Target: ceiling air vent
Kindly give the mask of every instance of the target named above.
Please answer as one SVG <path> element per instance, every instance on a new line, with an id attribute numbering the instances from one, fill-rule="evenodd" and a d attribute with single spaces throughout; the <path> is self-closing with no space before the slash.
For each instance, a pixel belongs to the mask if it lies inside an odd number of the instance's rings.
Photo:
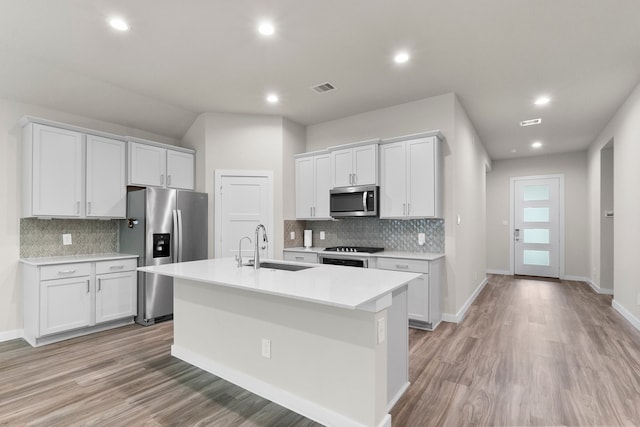
<path id="1" fill-rule="evenodd" d="M 335 89 L 335 86 L 328 82 L 326 82 L 313 87 L 312 88 L 313 90 L 318 93 L 324 93 Z"/>
<path id="2" fill-rule="evenodd" d="M 521 127 L 536 125 L 537 125 L 541 123 L 541 119 L 539 118 L 535 119 L 533 119 L 521 121 L 520 124 Z"/>

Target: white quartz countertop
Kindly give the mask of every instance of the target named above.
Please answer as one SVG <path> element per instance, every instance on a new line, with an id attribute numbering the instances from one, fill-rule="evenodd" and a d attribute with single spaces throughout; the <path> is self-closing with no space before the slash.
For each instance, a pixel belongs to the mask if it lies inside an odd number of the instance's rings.
<path id="1" fill-rule="evenodd" d="M 138 255 L 127 254 L 123 253 L 106 253 L 104 254 L 97 254 L 81 255 L 65 256 L 41 257 L 21 258 L 20 261 L 25 264 L 37 266 L 46 265 L 66 264 L 80 262 L 87 262 L 102 261 L 122 259 L 138 258 Z"/>
<path id="2" fill-rule="evenodd" d="M 264 268 L 256 270 L 249 266 L 238 268 L 233 258 L 220 258 L 207 260 L 143 267 L 137 270 L 178 278 L 284 297 L 349 309 L 360 309 L 371 311 L 370 306 L 380 299 L 414 279 L 421 274 L 339 266 L 284 262 L 286 264 L 306 265 L 312 268 L 293 272 Z M 284 263 L 280 261 L 262 260 L 277 263 Z"/>
<path id="3" fill-rule="evenodd" d="M 355 253 L 344 252 L 326 251 L 324 247 L 313 247 L 309 248 L 301 247 L 295 247 L 293 248 L 287 248 L 283 251 L 317 253 L 328 254 L 351 255 L 362 257 L 381 258 L 392 258 L 405 259 L 420 260 L 433 261 L 444 257 L 445 253 L 431 253 L 395 251 L 385 251 L 373 253 L 372 254 L 359 252 Z"/>

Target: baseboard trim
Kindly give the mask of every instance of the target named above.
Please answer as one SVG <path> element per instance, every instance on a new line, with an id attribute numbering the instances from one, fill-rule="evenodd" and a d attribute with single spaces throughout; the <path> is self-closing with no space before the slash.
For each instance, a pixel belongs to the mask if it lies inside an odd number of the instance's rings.
<path id="1" fill-rule="evenodd" d="M 488 282 L 488 280 L 485 276 L 485 278 L 468 299 L 459 311 L 455 315 L 446 313 L 442 313 L 442 321 L 453 323 L 460 323 L 463 321 L 466 314 L 468 310 L 471 305 L 475 300 Z"/>
<path id="2" fill-rule="evenodd" d="M 636 317 L 619 303 L 614 299 L 612 302 L 612 307 L 617 311 L 637 329 L 640 330 L 640 320 Z"/>
<path id="3" fill-rule="evenodd" d="M 276 403 L 324 425 L 330 425 L 350 427 L 363 427 L 363 425 L 341 414 L 254 377 L 219 363 L 207 357 L 175 344 L 171 348 L 171 354 L 175 357 L 237 385 L 253 393 Z M 376 427 L 391 427 L 391 418 L 389 414 L 384 414 Z"/>
<path id="4" fill-rule="evenodd" d="M 486 272 L 487 274 L 506 275 L 511 275 L 512 273 L 508 270 L 491 269 L 487 269 Z"/>
<path id="5" fill-rule="evenodd" d="M 0 332 L 0 342 L 3 342 L 21 338 L 23 338 L 24 334 L 22 329 L 15 329 L 17 330 L 12 330 Z"/>
<path id="6" fill-rule="evenodd" d="M 614 294 L 613 289 L 610 289 L 602 288 L 595 283 L 589 279 L 584 278 L 580 281 L 585 281 L 596 293 L 605 295 L 609 295 L 613 296 Z M 571 280 L 577 280 L 575 279 L 568 279 Z"/>

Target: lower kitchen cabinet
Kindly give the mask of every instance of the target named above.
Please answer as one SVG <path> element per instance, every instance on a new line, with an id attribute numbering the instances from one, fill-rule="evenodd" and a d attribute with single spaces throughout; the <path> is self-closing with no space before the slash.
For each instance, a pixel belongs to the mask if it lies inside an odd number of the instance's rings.
<path id="1" fill-rule="evenodd" d="M 318 263 L 318 256 L 316 252 L 294 251 L 284 251 L 283 257 L 285 261 L 291 261 L 311 263 Z"/>
<path id="2" fill-rule="evenodd" d="M 137 258 L 111 259 L 104 261 L 80 262 L 40 265 L 23 260 L 24 324 L 24 337 L 33 347 L 126 324 L 133 322 L 137 306 Z"/>
<path id="3" fill-rule="evenodd" d="M 444 264 L 444 258 L 430 261 L 424 260 L 393 258 L 385 258 L 379 257 L 376 262 L 376 268 L 385 270 L 402 271 L 418 273 L 424 273 L 419 277 L 408 283 L 408 308 L 409 326 L 419 329 L 432 330 L 442 321 L 442 312 L 440 298 L 440 291 L 442 284 L 442 272 Z"/>

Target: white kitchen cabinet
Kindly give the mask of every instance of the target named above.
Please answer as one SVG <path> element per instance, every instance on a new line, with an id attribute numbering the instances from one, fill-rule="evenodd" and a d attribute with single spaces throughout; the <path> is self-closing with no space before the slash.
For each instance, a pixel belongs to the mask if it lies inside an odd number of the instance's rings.
<path id="1" fill-rule="evenodd" d="M 329 203 L 330 179 L 330 158 L 328 154 L 316 154 L 296 157 L 295 161 L 296 185 L 296 219 L 330 219 Z"/>
<path id="2" fill-rule="evenodd" d="M 83 207 L 84 172 L 83 165 L 84 135 L 80 132 L 34 123 L 30 123 L 23 127 L 23 217 L 39 216 L 44 217 L 81 217 Z"/>
<path id="3" fill-rule="evenodd" d="M 191 190 L 195 189 L 194 176 L 194 170 L 195 157 L 193 152 L 170 149 L 157 144 L 129 140 L 129 174 L 128 184 L 136 186 L 150 186 Z"/>
<path id="4" fill-rule="evenodd" d="M 332 187 L 343 187 L 369 185 L 376 185 L 378 181 L 378 140 L 373 140 L 364 144 L 358 143 L 351 147 L 342 148 L 336 147 L 330 149 L 331 157 L 331 183 Z"/>
<path id="5" fill-rule="evenodd" d="M 306 251 L 300 250 L 302 251 L 293 251 L 285 250 L 284 253 L 284 257 L 283 257 L 285 261 L 290 261 L 312 263 L 318 263 L 318 255 L 316 252 Z"/>
<path id="6" fill-rule="evenodd" d="M 91 276 L 81 276 L 79 277 L 40 281 L 40 288 L 40 335 L 48 335 L 91 325 Z"/>
<path id="7" fill-rule="evenodd" d="M 24 338 L 34 347 L 93 332 L 132 323 L 137 309 L 137 258 L 130 256 L 126 258 L 118 258 L 101 261 L 67 262 L 56 264 L 22 261 L 23 268 Z"/>
<path id="8" fill-rule="evenodd" d="M 433 261 L 397 258 L 388 258 L 378 257 L 376 261 L 376 268 L 386 270 L 414 272 L 423 274 L 419 277 L 409 282 L 408 291 L 408 306 L 409 326 L 419 329 L 432 330 L 439 324 L 442 318 L 442 312 L 440 298 L 440 291 L 442 284 L 442 277 L 441 273 L 444 265 L 444 257 Z"/>
<path id="9" fill-rule="evenodd" d="M 441 195 L 441 174 L 440 143 L 438 136 L 430 133 L 425 136 L 417 135 L 386 140 L 380 145 L 380 218 L 442 218 Z"/>
<path id="10" fill-rule="evenodd" d="M 93 135 L 87 135 L 86 140 L 86 217 L 126 218 L 126 142 Z"/>

